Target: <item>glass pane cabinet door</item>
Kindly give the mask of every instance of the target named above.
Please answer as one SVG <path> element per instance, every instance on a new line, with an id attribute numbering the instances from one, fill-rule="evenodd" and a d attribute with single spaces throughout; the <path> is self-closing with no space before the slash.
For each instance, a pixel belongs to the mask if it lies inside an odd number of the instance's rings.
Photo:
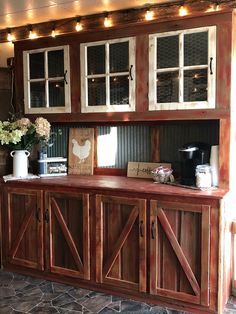
<path id="1" fill-rule="evenodd" d="M 135 79 L 134 80 L 135 70 L 135 38 L 123 38 L 121 39 L 81 44 L 80 48 L 81 56 L 81 108 L 82 112 L 107 112 L 111 111 L 115 112 L 124 111 L 134 111 Z"/>
<path id="2" fill-rule="evenodd" d="M 157 101 L 159 103 L 178 102 L 179 100 L 179 81 L 178 76 L 179 78 L 179 72 L 175 71 L 171 71 L 173 72 L 157 73 L 157 83 L 156 87 Z"/>
<path id="3" fill-rule="evenodd" d="M 187 109 L 215 108 L 215 91 L 216 71 L 215 67 L 216 51 L 216 27 L 208 27 L 165 33 L 153 34 L 149 36 L 149 110 Z"/>
<path id="4" fill-rule="evenodd" d="M 92 46 L 87 48 L 88 75 L 101 74 L 105 74 L 105 45 L 98 45 L 96 46 Z"/>
<path id="5" fill-rule="evenodd" d="M 44 53 L 40 52 L 42 53 L 32 53 L 29 57 L 29 65 L 30 75 L 30 79 L 37 79 L 44 78 L 45 76 L 45 70 L 44 57 Z"/>
<path id="6" fill-rule="evenodd" d="M 49 51 L 48 54 L 48 75 L 50 78 L 55 77 L 63 77 L 64 75 L 65 70 L 64 69 L 64 50 L 56 50 L 54 51 Z"/>
<path id="7" fill-rule="evenodd" d="M 71 111 L 70 98 L 70 80 L 69 57 L 69 46 L 64 46 L 62 47 L 49 48 L 26 51 L 23 53 L 24 59 L 24 82 L 25 104 L 25 113 L 58 113 L 69 112 Z"/>
<path id="8" fill-rule="evenodd" d="M 157 40 L 156 44 L 157 46 L 156 55 L 157 65 L 157 69 L 172 68 L 178 67 L 179 65 L 179 37 L 180 36 L 176 35 L 174 36 L 170 36 L 158 38 L 155 40 Z"/>
<path id="9" fill-rule="evenodd" d="M 106 88 L 105 77 L 99 77 L 101 78 L 96 78 L 88 79 L 88 106 L 101 106 L 106 104 Z"/>
<path id="10" fill-rule="evenodd" d="M 50 107 L 62 107 L 66 105 L 64 105 L 65 93 L 65 85 L 64 80 L 62 81 L 50 81 L 49 84 L 49 101 Z"/>
<path id="11" fill-rule="evenodd" d="M 41 82 L 31 82 L 30 85 L 30 93 L 31 97 L 30 100 L 30 104 L 31 108 L 40 108 L 45 107 L 46 103 L 45 92 L 45 82 L 43 81 Z"/>
<path id="12" fill-rule="evenodd" d="M 109 46 L 110 52 L 109 56 L 110 60 L 110 71 L 111 73 L 124 72 L 128 72 L 129 70 L 129 42 L 127 41 L 125 42 L 110 44 L 110 48 Z"/>
<path id="13" fill-rule="evenodd" d="M 126 76 L 114 76 L 110 78 L 110 101 L 111 105 L 124 105 L 129 103 L 129 76 L 125 75 Z"/>
<path id="14" fill-rule="evenodd" d="M 184 66 L 205 65 L 208 63 L 208 32 L 203 32 L 189 34 L 185 34 L 184 37 Z"/>

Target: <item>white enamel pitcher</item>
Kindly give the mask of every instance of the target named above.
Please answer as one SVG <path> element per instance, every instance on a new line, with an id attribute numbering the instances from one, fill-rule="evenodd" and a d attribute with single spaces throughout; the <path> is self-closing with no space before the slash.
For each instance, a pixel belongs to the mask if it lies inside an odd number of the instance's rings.
<path id="1" fill-rule="evenodd" d="M 26 150 L 15 150 L 10 153 L 11 157 L 13 157 L 13 177 L 27 177 L 28 175 L 28 157 L 30 154 L 31 153 Z"/>

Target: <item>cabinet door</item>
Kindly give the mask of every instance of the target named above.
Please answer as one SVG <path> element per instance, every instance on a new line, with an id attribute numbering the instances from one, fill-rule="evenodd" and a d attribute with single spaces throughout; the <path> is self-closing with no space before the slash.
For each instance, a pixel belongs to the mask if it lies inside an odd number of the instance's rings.
<path id="1" fill-rule="evenodd" d="M 90 247 L 90 241 L 89 236 L 90 232 L 89 219 L 89 194 L 81 194 L 48 192 L 46 193 L 47 207 L 45 214 L 47 226 L 47 248 L 49 248 L 49 253 L 47 256 L 47 264 L 50 272 L 86 279 L 90 279 L 90 255 L 89 251 Z"/>
<path id="2" fill-rule="evenodd" d="M 133 290 L 146 292 L 146 201 L 141 199 L 134 199 L 112 196 L 97 195 L 96 198 L 96 249 L 96 282 L 109 284 L 114 286 L 127 288 Z"/>
<path id="3" fill-rule="evenodd" d="M 7 235 L 8 240 L 7 255 L 7 261 L 10 263 L 35 269 L 43 270 L 43 214 L 42 191 L 9 188 L 6 193 L 7 213 L 8 226 Z"/>
<path id="4" fill-rule="evenodd" d="M 81 61 L 81 108 L 82 112 L 108 112 L 135 111 L 135 39 L 131 37 L 112 40 L 86 43 L 80 45 Z"/>
<path id="5" fill-rule="evenodd" d="M 62 46 L 60 47 L 56 47 L 41 49 L 37 49 L 28 51 L 24 51 L 24 83 L 25 105 L 25 113 L 56 113 L 71 112 L 70 87 L 69 50 L 69 46 Z"/>
<path id="6" fill-rule="evenodd" d="M 210 248 L 210 206 L 202 205 L 196 205 L 177 203 L 162 202 L 151 200 L 150 219 L 150 293 L 157 295 L 173 298 L 188 302 L 205 305 L 209 305 L 209 270 Z"/>
<path id="7" fill-rule="evenodd" d="M 149 36 L 149 105 L 149 110 L 189 109 L 215 108 L 215 85 L 216 71 L 215 67 L 216 55 L 216 29 L 213 25 L 212 27 L 199 28 L 172 32 L 153 34 Z"/>

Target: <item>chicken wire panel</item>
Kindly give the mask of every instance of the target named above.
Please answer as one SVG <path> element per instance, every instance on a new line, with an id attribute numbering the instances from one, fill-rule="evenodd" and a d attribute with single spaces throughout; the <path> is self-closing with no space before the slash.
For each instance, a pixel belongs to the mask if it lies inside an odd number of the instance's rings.
<path id="1" fill-rule="evenodd" d="M 87 63 L 88 69 L 87 67 L 88 74 L 87 72 L 88 75 L 101 74 L 105 74 L 105 45 L 95 45 L 97 46 L 93 46 L 87 47 Z"/>
<path id="2" fill-rule="evenodd" d="M 202 32 L 189 34 L 185 34 L 184 37 L 184 65 L 187 66 L 200 65 L 204 65 L 208 64 L 208 32 L 206 31 L 207 32 Z"/>
<path id="3" fill-rule="evenodd" d="M 46 105 L 45 86 L 45 82 L 31 82 L 30 85 L 30 107 L 33 108 L 38 108 L 45 107 Z"/>
<path id="4" fill-rule="evenodd" d="M 129 104 L 129 76 L 118 76 L 116 77 L 110 77 L 110 104 L 113 105 L 122 105 Z"/>
<path id="5" fill-rule="evenodd" d="M 208 97 L 207 87 L 208 83 L 208 71 L 207 69 L 204 69 L 200 70 L 192 70 L 184 71 L 184 100 L 185 102 L 196 101 L 207 101 Z"/>
<path id="6" fill-rule="evenodd" d="M 49 78 L 54 77 L 63 77 L 64 75 L 64 50 L 62 49 L 58 50 L 48 51 L 48 74 Z"/>
<path id="7" fill-rule="evenodd" d="M 29 65 L 30 75 L 30 79 L 35 79 L 44 78 L 45 76 L 44 56 L 44 52 L 39 52 L 41 53 L 35 53 L 29 54 Z"/>
<path id="8" fill-rule="evenodd" d="M 65 105 L 65 91 L 64 80 L 62 81 L 53 81 L 49 82 L 49 106 L 52 107 L 64 107 Z"/>
<path id="9" fill-rule="evenodd" d="M 157 43 L 157 53 L 156 57 L 157 63 L 157 69 L 170 68 L 179 66 L 179 35 L 175 35 L 173 36 L 162 37 L 155 39 L 157 40 L 156 45 Z"/>
<path id="10" fill-rule="evenodd" d="M 109 46 L 109 53 L 110 69 L 110 73 L 124 72 L 128 72 L 129 70 L 129 43 L 128 41 L 126 42 L 117 43 L 111 44 Z"/>
<path id="11" fill-rule="evenodd" d="M 106 88 L 105 77 L 101 77 L 103 78 L 89 79 L 88 80 L 88 106 L 102 106 L 106 105 Z"/>
<path id="12" fill-rule="evenodd" d="M 179 102 L 179 72 L 177 71 L 172 71 L 174 72 L 157 73 L 156 96 L 157 94 L 157 103 L 162 103 Z"/>

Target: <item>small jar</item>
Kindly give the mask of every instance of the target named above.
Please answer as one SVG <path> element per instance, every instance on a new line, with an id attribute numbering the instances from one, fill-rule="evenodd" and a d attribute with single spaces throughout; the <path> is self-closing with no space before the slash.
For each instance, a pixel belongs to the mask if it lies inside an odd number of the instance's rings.
<path id="1" fill-rule="evenodd" d="M 196 179 L 196 186 L 199 188 L 210 188 L 212 184 L 212 177 L 211 170 L 211 166 L 207 164 L 202 164 L 204 165 L 198 165 L 196 168 L 196 173 L 195 171 Z"/>

